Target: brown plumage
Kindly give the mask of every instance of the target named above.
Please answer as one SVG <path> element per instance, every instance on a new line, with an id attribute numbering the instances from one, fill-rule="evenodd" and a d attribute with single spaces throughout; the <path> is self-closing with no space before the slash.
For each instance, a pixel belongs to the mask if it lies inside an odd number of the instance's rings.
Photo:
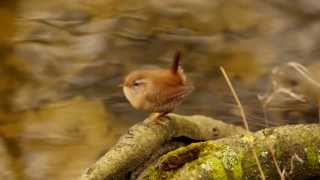
<path id="1" fill-rule="evenodd" d="M 127 75 L 124 81 L 123 86 L 123 91 L 126 97 L 131 104 L 134 108 L 143 110 L 151 112 L 156 112 L 161 113 L 161 116 L 173 111 L 177 105 L 179 105 L 185 97 L 191 93 L 193 89 L 193 85 L 185 79 L 186 77 L 180 65 L 181 58 L 181 54 L 179 51 L 174 55 L 173 63 L 170 69 L 146 69 L 138 70 L 134 71 Z"/>

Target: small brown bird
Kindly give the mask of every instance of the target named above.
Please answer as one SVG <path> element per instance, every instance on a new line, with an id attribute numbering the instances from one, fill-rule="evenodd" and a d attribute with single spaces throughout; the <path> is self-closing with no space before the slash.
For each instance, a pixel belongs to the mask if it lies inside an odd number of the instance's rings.
<path id="1" fill-rule="evenodd" d="M 134 71 L 127 75 L 122 85 L 124 94 L 128 100 L 134 108 L 144 110 L 150 112 L 155 112 L 160 113 L 158 117 L 164 116 L 174 110 L 176 106 L 180 104 L 184 98 L 192 92 L 194 88 L 192 83 L 188 82 L 184 73 L 180 65 L 181 57 L 180 50 L 175 55 L 172 65 L 170 69 L 146 69 L 138 70 Z"/>

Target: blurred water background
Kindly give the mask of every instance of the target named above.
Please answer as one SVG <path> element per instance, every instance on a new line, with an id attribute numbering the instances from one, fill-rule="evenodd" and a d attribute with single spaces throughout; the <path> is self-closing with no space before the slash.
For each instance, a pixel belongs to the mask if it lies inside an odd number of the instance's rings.
<path id="1" fill-rule="evenodd" d="M 34 180 L 67 180 L 77 179 L 80 173 L 116 142 L 117 138 L 135 123 L 144 119 L 149 114 L 134 110 L 125 99 L 118 85 L 126 74 L 132 70 L 146 66 L 168 67 L 176 49 L 183 49 L 183 67 L 196 86 L 196 90 L 175 112 L 188 115 L 197 114 L 206 115 L 232 123 L 241 125 L 241 120 L 233 98 L 219 70 L 219 66 L 224 66 L 230 76 L 244 106 L 251 129 L 256 130 L 266 127 L 262 105 L 257 96 L 266 93 L 270 87 L 270 75 L 273 68 L 290 61 L 298 62 L 308 67 L 315 78 L 320 79 L 319 69 L 320 45 L 320 1 L 316 0 L 205 0 L 199 1 L 187 0 L 55 0 L 0 0 L 0 168 L 0 179 L 7 180 L 27 179 Z M 309 114 L 279 108 L 275 110 L 268 110 L 270 124 L 274 126 L 292 123 L 301 123 L 315 121 Z M 289 73 L 283 76 L 294 76 Z"/>

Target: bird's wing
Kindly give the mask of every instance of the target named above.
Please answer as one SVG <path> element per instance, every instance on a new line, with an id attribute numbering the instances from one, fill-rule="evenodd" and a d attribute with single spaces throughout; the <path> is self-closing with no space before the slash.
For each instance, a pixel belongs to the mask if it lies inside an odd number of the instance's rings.
<path id="1" fill-rule="evenodd" d="M 153 102 L 155 109 L 154 111 L 172 111 L 176 105 L 180 103 L 184 98 L 192 92 L 194 88 L 193 85 L 182 85 L 180 86 L 168 87 L 164 90 L 162 91 L 154 92 L 153 95 L 146 96 L 149 102 Z"/>

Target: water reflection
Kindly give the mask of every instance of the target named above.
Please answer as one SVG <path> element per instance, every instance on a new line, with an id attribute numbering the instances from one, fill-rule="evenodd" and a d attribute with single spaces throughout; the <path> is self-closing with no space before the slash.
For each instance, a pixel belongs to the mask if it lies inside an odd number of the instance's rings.
<path id="1" fill-rule="evenodd" d="M 257 2 L 253 0 L 211 1 L 197 1 L 179 0 L 174 2 L 168 1 L 106 1 L 99 0 L 89 1 L 84 0 L 72 1 L 49 1 L 31 0 L 29 1 L 0 1 L 0 17 L 3 27 L 0 31 L 0 71 L 1 75 L 0 84 L 1 109 L 0 116 L 0 179 L 76 179 L 80 172 L 111 146 L 119 136 L 131 125 L 145 118 L 148 114 L 134 110 L 125 99 L 117 85 L 129 71 L 146 66 L 154 65 L 164 67 L 169 66 L 172 55 L 177 49 L 183 49 L 183 65 L 190 78 L 195 82 L 196 90 L 175 112 L 185 114 L 204 114 L 236 124 L 241 124 L 237 107 L 225 82 L 218 69 L 221 64 L 226 68 L 244 105 L 252 130 L 265 127 L 264 115 L 257 95 L 267 91 L 270 71 L 276 65 L 289 61 L 303 62 L 317 73 L 315 60 L 320 56 L 316 49 L 318 43 L 319 22 L 317 18 L 308 19 L 316 6 L 298 6 L 299 14 L 292 14 L 290 1 L 279 4 L 275 3 L 271 0 L 266 2 Z M 272 126 L 288 123 L 284 118 L 281 110 L 269 121 Z M 299 25 L 308 22 L 305 27 Z"/>

